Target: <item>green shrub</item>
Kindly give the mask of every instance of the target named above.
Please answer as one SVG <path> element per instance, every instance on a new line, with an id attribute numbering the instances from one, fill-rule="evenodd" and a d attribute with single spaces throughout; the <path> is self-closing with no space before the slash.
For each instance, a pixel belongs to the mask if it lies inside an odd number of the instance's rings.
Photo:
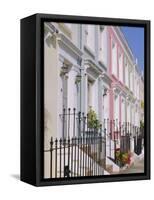
<path id="1" fill-rule="evenodd" d="M 140 124 L 140 128 L 144 128 L 144 123 L 141 119 Z"/>
<path id="2" fill-rule="evenodd" d="M 144 109 L 144 101 L 141 101 L 141 108 Z"/>
<path id="3" fill-rule="evenodd" d="M 100 123 L 98 119 L 97 120 L 97 116 L 94 110 L 93 111 L 91 107 L 90 109 L 87 116 L 88 126 L 88 128 L 93 128 L 98 130 L 100 127 Z"/>

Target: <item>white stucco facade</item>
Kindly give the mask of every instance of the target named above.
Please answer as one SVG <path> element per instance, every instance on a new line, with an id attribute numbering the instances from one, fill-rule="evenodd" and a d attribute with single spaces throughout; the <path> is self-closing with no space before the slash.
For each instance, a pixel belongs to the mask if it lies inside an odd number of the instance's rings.
<path id="1" fill-rule="evenodd" d="M 45 33 L 44 38 L 44 91 L 45 97 L 44 103 L 45 125 L 44 148 L 47 151 L 50 147 L 50 141 L 51 137 L 56 138 L 61 138 L 68 137 L 67 133 L 64 129 L 69 129 L 69 137 L 79 136 L 77 131 L 77 127 L 74 128 L 73 121 L 70 121 L 70 125 L 64 122 L 63 116 L 62 118 L 63 110 L 67 113 L 69 108 L 71 113 L 73 113 L 73 109 L 86 115 L 89 112 L 90 108 L 95 112 L 100 124 L 104 124 L 104 128 L 107 128 L 104 122 L 108 120 L 114 120 L 122 124 L 126 122 L 134 124 L 136 126 L 140 126 L 141 118 L 144 122 L 144 113 L 143 105 L 141 108 L 141 102 L 144 103 L 144 93 L 139 91 L 144 88 L 144 83 L 139 71 L 136 63 L 134 63 L 130 52 L 132 52 L 126 48 L 123 52 L 119 47 L 119 43 L 123 47 L 125 44 L 121 36 L 117 36 L 119 33 L 116 28 L 112 27 L 114 33 L 121 41 L 118 43 L 114 37 L 110 37 L 109 31 L 107 26 L 60 23 L 45 23 L 44 26 Z M 49 153 L 45 153 L 45 176 L 49 177 L 49 161 L 50 157 Z M 63 123 L 65 123 L 65 128 L 63 127 Z"/>

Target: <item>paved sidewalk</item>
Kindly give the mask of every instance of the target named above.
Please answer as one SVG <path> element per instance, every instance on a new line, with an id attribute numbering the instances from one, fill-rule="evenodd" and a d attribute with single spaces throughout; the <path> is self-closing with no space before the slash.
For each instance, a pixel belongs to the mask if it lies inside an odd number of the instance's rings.
<path id="1" fill-rule="evenodd" d="M 135 173 L 143 173 L 144 171 L 144 159 L 140 159 L 142 160 L 137 160 L 131 167 L 120 172 L 120 174 Z"/>

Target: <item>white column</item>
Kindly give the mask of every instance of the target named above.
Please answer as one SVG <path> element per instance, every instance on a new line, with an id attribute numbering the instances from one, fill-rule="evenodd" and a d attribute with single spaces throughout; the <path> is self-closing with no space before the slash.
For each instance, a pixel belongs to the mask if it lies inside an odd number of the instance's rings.
<path id="1" fill-rule="evenodd" d="M 88 78 L 86 73 L 85 72 L 84 79 L 84 87 L 85 91 L 84 89 L 85 94 L 84 92 L 85 100 L 84 98 L 85 108 L 85 114 L 89 113 L 88 112 Z"/>

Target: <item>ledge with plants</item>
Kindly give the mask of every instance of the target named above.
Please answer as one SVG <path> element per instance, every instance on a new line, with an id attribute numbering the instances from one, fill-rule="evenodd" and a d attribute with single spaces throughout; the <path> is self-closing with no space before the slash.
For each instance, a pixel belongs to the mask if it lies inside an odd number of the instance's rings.
<path id="1" fill-rule="evenodd" d="M 117 164 L 121 167 L 123 167 L 127 164 L 130 165 L 131 163 L 131 153 L 129 152 L 121 152 L 119 147 L 118 149 L 117 147 L 116 152 L 116 160 Z"/>

